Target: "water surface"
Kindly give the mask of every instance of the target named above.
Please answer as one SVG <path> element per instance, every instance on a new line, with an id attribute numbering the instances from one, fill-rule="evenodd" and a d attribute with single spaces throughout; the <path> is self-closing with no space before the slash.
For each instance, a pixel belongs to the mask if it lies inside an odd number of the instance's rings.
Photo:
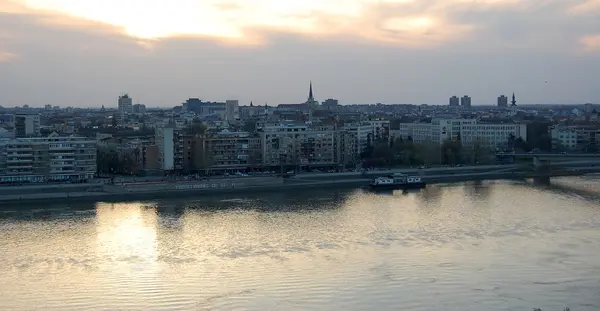
<path id="1" fill-rule="evenodd" d="M 531 310 L 534 306 L 548 310 L 600 310 L 600 205 L 597 179 L 561 179 L 550 187 L 521 183 L 500 182 L 433 186 L 421 191 L 404 194 L 369 194 L 358 191 L 299 192 L 140 202 L 6 206 L 0 208 L 0 310 L 475 310 Z"/>

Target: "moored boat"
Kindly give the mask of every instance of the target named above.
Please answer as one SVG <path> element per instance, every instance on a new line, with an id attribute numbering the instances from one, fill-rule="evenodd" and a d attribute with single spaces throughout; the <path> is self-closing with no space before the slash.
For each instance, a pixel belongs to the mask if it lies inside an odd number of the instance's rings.
<path id="1" fill-rule="evenodd" d="M 385 177 L 379 177 L 373 180 L 368 186 L 369 189 L 374 190 L 397 190 L 420 189 L 426 187 L 426 183 L 422 180 L 421 176 L 409 175 L 404 174 L 400 173 L 398 173 Z"/>

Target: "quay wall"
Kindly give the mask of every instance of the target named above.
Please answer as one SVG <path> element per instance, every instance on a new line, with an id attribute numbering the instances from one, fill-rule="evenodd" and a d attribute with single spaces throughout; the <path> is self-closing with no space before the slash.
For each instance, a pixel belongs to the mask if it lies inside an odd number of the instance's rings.
<path id="1" fill-rule="evenodd" d="M 196 181 L 133 183 L 127 183 L 111 185 L 78 185 L 74 187 L 49 187 L 54 190 L 61 189 L 54 192 L 13 192 L 12 194 L 0 193 L 0 204 L 34 202 L 42 203 L 47 202 L 57 203 L 63 201 L 116 201 L 149 200 L 164 198 L 177 197 L 209 196 L 218 193 L 236 193 L 280 191 L 316 188 L 357 187 L 366 185 L 373 177 L 358 173 L 351 176 L 346 175 L 335 178 L 295 178 L 286 179 L 271 177 L 247 177 Z M 430 184 L 485 180 L 521 179 L 536 177 L 528 173 L 502 172 L 491 173 L 480 172 L 478 173 L 431 174 L 423 176 L 424 181 Z M 385 171 L 379 174 L 386 175 Z"/>

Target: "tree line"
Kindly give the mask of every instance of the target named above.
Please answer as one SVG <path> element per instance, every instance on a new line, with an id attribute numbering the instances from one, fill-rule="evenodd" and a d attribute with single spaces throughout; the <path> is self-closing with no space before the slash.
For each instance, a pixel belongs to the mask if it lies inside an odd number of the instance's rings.
<path id="1" fill-rule="evenodd" d="M 463 146 L 460 137 L 454 140 L 446 140 L 441 144 L 437 144 L 433 142 L 415 142 L 410 136 L 406 138 L 394 138 L 389 141 L 385 140 L 381 140 L 373 142 L 368 141 L 367 145 L 360 155 L 364 167 L 382 167 L 405 166 L 436 165 L 481 164 L 493 162 L 495 153 L 484 141 L 477 141 L 470 146 Z"/>

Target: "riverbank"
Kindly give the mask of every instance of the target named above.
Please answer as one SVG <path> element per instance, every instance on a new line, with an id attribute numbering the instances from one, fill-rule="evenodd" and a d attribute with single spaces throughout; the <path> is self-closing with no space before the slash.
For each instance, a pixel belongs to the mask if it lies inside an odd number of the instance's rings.
<path id="1" fill-rule="evenodd" d="M 59 187 L 55 185 L 45 188 L 40 186 L 36 186 L 40 192 L 30 193 L 33 189 L 26 187 L 13 188 L 12 194 L 0 193 L 0 203 L 36 203 L 52 201 L 99 201 L 106 202 L 129 201 L 163 199 L 177 197 L 199 197 L 217 194 L 238 194 L 252 192 L 262 192 L 285 191 L 300 189 L 304 190 L 318 188 L 357 188 L 368 184 L 372 177 L 359 176 L 353 176 L 323 179 L 319 176 L 309 176 L 286 179 L 270 177 L 222 179 L 217 180 L 185 182 L 134 183 L 117 185 L 95 185 L 91 184 L 71 185 L 67 187 Z M 520 179 L 514 173 L 507 172 L 503 173 L 475 173 L 446 175 L 427 175 L 422 177 L 429 184 L 446 183 L 483 180 Z"/>
<path id="2" fill-rule="evenodd" d="M 329 180 L 318 182 L 278 182 L 232 187 L 212 187 L 212 184 L 198 183 L 193 183 L 177 184 L 176 186 L 188 189 L 147 189 L 143 190 L 139 189 L 131 189 L 142 185 L 137 185 L 119 186 L 125 191 L 111 192 L 63 192 L 45 193 L 21 195 L 4 195 L 0 196 L 0 204 L 19 204 L 68 201 L 69 202 L 88 202 L 92 201 L 105 202 L 114 202 L 148 200 L 189 197 L 198 197 L 209 196 L 217 194 L 236 194 L 264 192 L 287 191 L 301 189 L 352 187 L 359 187 L 367 183 L 370 179 L 358 179 L 356 180 L 343 180 L 335 181 Z M 162 185 L 155 185 L 158 187 Z"/>
<path id="3" fill-rule="evenodd" d="M 519 166 L 501 165 L 493 166 L 480 166 L 457 168 L 435 168 L 420 170 L 415 169 L 405 170 L 371 171 L 364 173 L 336 173 L 304 174 L 298 175 L 293 178 L 282 178 L 270 176 L 252 177 L 219 178 L 207 180 L 180 180 L 136 182 L 112 184 L 107 184 L 96 182 L 81 184 L 55 184 L 0 187 L 0 204 L 57 201 L 102 201 L 106 202 L 148 200 L 177 197 L 196 197 L 209 196 L 214 194 L 255 192 L 286 191 L 298 189 L 324 188 L 359 187 L 366 185 L 375 177 L 388 175 L 394 173 L 420 174 L 427 184 L 490 180 L 522 180 L 528 178 L 534 178 L 534 172 L 524 172 Z M 578 174 L 571 172 L 565 172 L 556 176 L 573 176 Z"/>

